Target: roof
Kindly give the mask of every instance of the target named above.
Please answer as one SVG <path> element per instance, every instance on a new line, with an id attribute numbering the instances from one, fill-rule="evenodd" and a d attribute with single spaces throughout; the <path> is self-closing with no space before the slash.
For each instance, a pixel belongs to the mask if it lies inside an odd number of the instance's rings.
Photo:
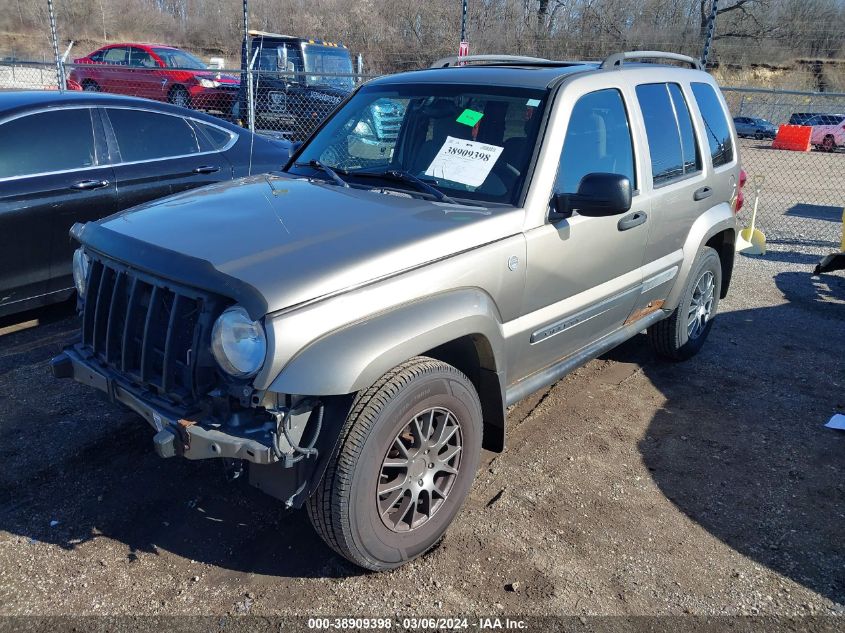
<path id="1" fill-rule="evenodd" d="M 399 83 L 460 83 L 478 85 L 492 85 L 506 87 L 521 87 L 529 89 L 546 89 L 552 83 L 561 77 L 598 69 L 598 63 L 590 62 L 576 62 L 568 63 L 562 62 L 561 65 L 522 66 L 518 65 L 470 65 L 459 67 L 439 68 L 405 72 L 387 76 L 372 81 L 367 85 L 387 85 Z"/>
<path id="2" fill-rule="evenodd" d="M 68 106 L 124 106 L 144 108 L 181 115 L 185 116 L 186 110 L 167 103 L 140 98 L 113 94 L 82 91 L 66 91 L 62 92 L 49 90 L 41 91 L 0 91 L 0 119 L 19 112 L 35 109 Z M 222 127 L 232 127 L 232 124 L 198 111 L 191 110 L 188 114 L 193 118 L 208 121 Z"/>
<path id="3" fill-rule="evenodd" d="M 138 42 L 124 42 L 120 43 L 113 43 L 105 45 L 95 50 L 99 50 L 117 47 L 129 47 L 152 48 L 159 48 L 177 50 L 182 50 L 177 47 L 169 45 L 161 44 Z"/>

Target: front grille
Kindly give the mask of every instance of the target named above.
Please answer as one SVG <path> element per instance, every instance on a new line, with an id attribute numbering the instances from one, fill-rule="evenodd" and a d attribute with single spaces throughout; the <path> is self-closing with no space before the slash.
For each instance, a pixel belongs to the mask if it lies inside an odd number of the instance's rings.
<path id="1" fill-rule="evenodd" d="M 189 407 L 213 387 L 214 371 L 207 354 L 211 323 L 219 302 L 212 297 L 191 289 L 176 287 L 162 280 L 140 273 L 109 260 L 93 258 L 91 262 L 84 305 L 82 342 L 97 361 L 118 373 L 128 381 L 174 403 Z"/>

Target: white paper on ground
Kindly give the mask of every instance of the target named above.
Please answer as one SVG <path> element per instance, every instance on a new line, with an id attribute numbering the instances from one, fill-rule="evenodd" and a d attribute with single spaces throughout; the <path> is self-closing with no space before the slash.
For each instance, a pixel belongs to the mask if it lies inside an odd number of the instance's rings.
<path id="1" fill-rule="evenodd" d="M 845 415 L 841 414 L 834 414 L 825 426 L 825 427 L 835 429 L 841 430 L 845 430 Z"/>
<path id="2" fill-rule="evenodd" d="M 478 187 L 484 182 L 502 152 L 502 147 L 447 136 L 445 142 L 426 171 L 425 175 L 467 185 L 473 187 Z"/>

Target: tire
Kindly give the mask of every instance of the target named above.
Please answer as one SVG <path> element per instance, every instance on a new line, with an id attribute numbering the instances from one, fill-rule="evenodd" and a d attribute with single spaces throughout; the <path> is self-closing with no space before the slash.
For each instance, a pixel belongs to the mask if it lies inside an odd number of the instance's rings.
<path id="1" fill-rule="evenodd" d="M 459 511 L 470 489 L 479 460 L 482 436 L 482 414 L 479 399 L 473 385 L 465 375 L 450 365 L 428 357 L 415 357 L 386 373 L 371 387 L 357 395 L 341 432 L 338 450 L 307 506 L 308 515 L 316 531 L 335 552 L 364 569 L 379 571 L 395 568 L 425 553 L 437 544 Z M 437 485 L 438 492 L 427 492 L 417 484 Z M 449 436 L 439 447 L 435 441 Z M 420 423 L 415 432 L 411 430 L 416 420 Z M 380 494 L 376 491 L 380 485 L 386 489 Z"/>
<path id="2" fill-rule="evenodd" d="M 100 92 L 101 90 L 100 86 L 92 80 L 85 80 L 81 85 L 83 91 Z"/>
<path id="3" fill-rule="evenodd" d="M 834 152 L 836 148 L 835 138 L 829 135 L 824 137 L 822 144 L 823 151 L 830 152 Z"/>
<path id="4" fill-rule="evenodd" d="M 716 251 L 709 247 L 704 247 L 694 264 L 685 289 L 678 306 L 670 316 L 650 327 L 647 332 L 650 343 L 657 354 L 671 360 L 680 361 L 689 359 L 701 349 L 710 331 L 718 307 L 722 276 L 721 262 Z M 697 315 L 697 325 L 691 325 L 690 315 L 695 303 L 703 302 Z M 710 287 L 709 310 L 706 306 L 706 291 L 702 294 L 700 286 L 705 283 Z"/>
<path id="5" fill-rule="evenodd" d="M 754 138 L 759 141 L 764 139 L 762 138 L 764 138 L 763 134 L 758 132 L 759 133 L 755 133 Z"/>
<path id="6" fill-rule="evenodd" d="M 191 102 L 190 95 L 184 87 L 180 86 L 175 86 L 170 91 L 168 95 L 168 101 L 172 104 L 180 107 L 187 108 L 191 108 Z"/>

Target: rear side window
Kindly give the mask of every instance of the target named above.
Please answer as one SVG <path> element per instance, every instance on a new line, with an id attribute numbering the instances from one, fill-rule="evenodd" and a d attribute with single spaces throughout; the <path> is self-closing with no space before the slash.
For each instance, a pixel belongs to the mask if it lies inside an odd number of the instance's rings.
<path id="1" fill-rule="evenodd" d="M 688 108 L 682 92 L 677 84 L 661 84 L 640 84 L 636 89 L 637 97 L 643 114 L 649 145 L 654 186 L 659 186 L 701 170 L 699 154 Z"/>
<path id="2" fill-rule="evenodd" d="M 52 111 L 23 116 L 0 125 L 0 178 L 5 178 L 84 168 L 95 166 L 95 148 L 90 110 L 84 108 Z"/>
<path id="3" fill-rule="evenodd" d="M 195 132 L 187 120 L 181 117 L 145 111 L 108 108 L 107 112 L 119 146 L 122 162 L 161 159 L 199 153 L 199 147 Z"/>
<path id="4" fill-rule="evenodd" d="M 573 109 L 563 147 L 556 185 L 556 193 L 575 193 L 582 178 L 589 173 L 602 172 L 620 174 L 629 178 L 632 188 L 636 188 L 632 143 L 626 110 L 620 93 L 615 88 L 588 93 L 580 98 Z"/>
<path id="5" fill-rule="evenodd" d="M 216 126 L 195 121 L 195 123 L 202 131 L 207 138 L 211 146 L 215 150 L 223 150 L 230 142 L 232 138 L 232 133 Z"/>
<path id="6" fill-rule="evenodd" d="M 729 163 L 733 160 L 733 150 L 732 139 L 726 115 L 720 99 L 711 85 L 694 81 L 691 85 L 693 94 L 697 103 L 705 125 L 705 129 L 714 168 Z"/>

